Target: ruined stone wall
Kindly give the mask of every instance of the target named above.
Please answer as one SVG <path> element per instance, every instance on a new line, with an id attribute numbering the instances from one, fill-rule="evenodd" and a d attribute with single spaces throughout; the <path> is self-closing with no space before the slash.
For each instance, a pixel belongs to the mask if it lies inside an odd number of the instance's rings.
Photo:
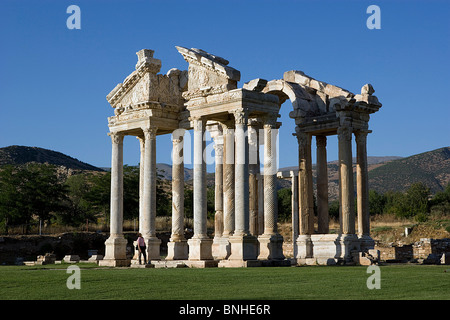
<path id="1" fill-rule="evenodd" d="M 418 260 L 432 260 L 436 259 L 440 257 L 445 253 L 450 253 L 450 238 L 438 239 L 422 238 L 421 240 L 409 245 L 397 246 L 376 246 L 375 249 L 380 251 L 380 259 L 383 261 L 393 260 L 408 261 L 417 259 Z"/>

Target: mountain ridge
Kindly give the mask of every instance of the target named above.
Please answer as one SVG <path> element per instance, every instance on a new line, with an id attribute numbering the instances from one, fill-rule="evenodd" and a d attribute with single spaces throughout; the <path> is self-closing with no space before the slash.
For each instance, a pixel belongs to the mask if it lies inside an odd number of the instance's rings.
<path id="1" fill-rule="evenodd" d="M 0 166 L 7 165 L 20 165 L 31 162 L 46 163 L 58 166 L 63 166 L 68 169 L 77 170 L 104 171 L 104 170 L 57 151 L 36 147 L 12 145 L 6 147 L 0 148 Z"/>

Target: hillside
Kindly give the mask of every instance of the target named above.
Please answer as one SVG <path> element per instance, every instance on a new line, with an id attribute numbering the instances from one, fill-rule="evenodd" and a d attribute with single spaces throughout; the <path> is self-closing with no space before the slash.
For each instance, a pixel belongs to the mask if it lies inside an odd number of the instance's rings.
<path id="1" fill-rule="evenodd" d="M 78 160 L 62 153 L 42 148 L 37 147 L 19 146 L 15 145 L 2 148 L 0 148 L 0 166 L 9 164 L 14 165 L 18 165 L 31 162 L 46 163 L 58 166 L 62 166 L 68 169 L 77 170 L 104 171 L 101 169 Z"/>
<path id="2" fill-rule="evenodd" d="M 162 179 L 171 180 L 172 178 L 172 165 L 167 164 L 163 163 L 157 163 L 156 166 L 158 174 Z M 189 180 L 193 179 L 193 169 L 184 168 L 184 176 L 185 180 Z"/>
<path id="3" fill-rule="evenodd" d="M 445 147 L 404 158 L 396 157 L 368 157 L 369 185 L 370 189 L 383 193 L 389 190 L 404 191 L 414 182 L 423 182 L 430 188 L 432 193 L 443 190 L 450 181 L 450 147 Z M 7 164 L 17 165 L 30 162 L 47 163 L 75 170 L 103 171 L 104 170 L 80 161 L 62 153 L 37 147 L 15 146 L 0 148 L 0 166 Z M 330 200 L 337 200 L 339 189 L 338 161 L 330 161 L 328 165 L 329 195 Z M 171 180 L 172 168 L 170 164 L 157 163 L 158 174 L 165 180 Z M 188 185 L 192 184 L 193 170 L 185 167 L 185 179 Z M 284 180 L 278 179 L 278 188 L 290 187 L 290 179 Z M 207 173 L 207 186 L 214 186 L 214 173 Z M 315 189 L 316 170 L 313 164 L 313 180 Z M 280 170 L 295 170 L 296 166 L 292 167 L 280 168 Z M 354 164 L 354 173 L 357 170 Z"/>
<path id="4" fill-rule="evenodd" d="M 368 157 L 369 184 L 369 188 L 381 193 L 391 190 L 405 192 L 411 184 L 417 182 L 422 182 L 429 187 L 432 193 L 443 190 L 450 181 L 450 147 L 441 148 L 404 158 L 396 157 Z M 339 171 L 338 161 L 329 161 L 328 166 L 329 194 L 330 201 L 338 199 L 339 187 Z M 279 180 L 279 188 L 290 187 L 290 180 Z M 315 191 L 316 174 L 315 165 L 313 165 L 313 182 Z M 356 185 L 356 166 L 355 162 L 353 166 L 354 176 L 354 182 Z M 297 167 L 286 167 L 279 170 L 295 170 Z"/>
<path id="5" fill-rule="evenodd" d="M 385 192 L 389 190 L 400 191 L 404 191 L 412 184 L 416 182 L 422 182 L 430 188 L 432 193 L 443 190 L 450 181 L 450 146 L 422 153 L 405 158 L 391 161 L 381 166 L 379 166 L 369 171 L 369 180 L 370 188 L 380 192 Z"/>

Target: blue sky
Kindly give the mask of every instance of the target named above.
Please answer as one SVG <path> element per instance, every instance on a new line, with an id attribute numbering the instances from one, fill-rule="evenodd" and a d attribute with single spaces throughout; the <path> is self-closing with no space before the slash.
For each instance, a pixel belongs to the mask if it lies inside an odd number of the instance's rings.
<path id="1" fill-rule="evenodd" d="M 450 106 L 448 101 L 450 65 L 450 1 L 401 1 L 282 1 L 278 0 L 240 1 L 94 1 L 17 1 L 3 0 L 0 13 L 0 94 L 1 98 L 0 147 L 15 145 L 37 146 L 58 151 L 97 166 L 110 166 L 111 142 L 108 136 L 107 117 L 114 114 L 105 96 L 134 69 L 137 59 L 136 52 L 144 48 L 155 50 L 154 57 L 162 60 L 161 74 L 175 67 L 185 71 L 188 66 L 176 49 L 176 45 L 199 48 L 228 59 L 231 66 L 241 71 L 239 86 L 254 78 L 281 79 L 286 70 L 301 70 L 312 77 L 358 93 L 364 84 L 371 83 L 383 107 L 371 117 L 369 125 L 372 132 L 368 138 L 368 154 L 375 156 L 408 156 L 449 145 Z M 297 141 L 292 135 L 295 122 L 287 116 L 292 105 L 288 101 L 281 106 L 280 153 L 279 167 L 297 165 Z M 135 137 L 126 137 L 124 148 L 124 163 L 134 165 L 139 162 L 139 145 Z M 381 8 L 381 30 L 370 30 L 366 27 L 367 7 L 373 3 Z M 66 8 L 73 3 L 81 8 L 81 30 L 68 30 Z M 170 135 L 157 138 L 157 162 L 170 163 Z M 328 160 L 337 160 L 337 137 L 329 137 L 328 142 Z"/>

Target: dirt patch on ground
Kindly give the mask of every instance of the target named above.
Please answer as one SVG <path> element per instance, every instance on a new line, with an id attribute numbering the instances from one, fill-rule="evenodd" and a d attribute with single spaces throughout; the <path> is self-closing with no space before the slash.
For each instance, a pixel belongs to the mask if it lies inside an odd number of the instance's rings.
<path id="1" fill-rule="evenodd" d="M 376 220 L 371 222 L 371 237 L 380 244 L 387 245 L 399 245 L 412 244 L 418 241 L 422 238 L 441 239 L 446 238 L 450 238 L 450 232 L 446 231 L 446 229 L 450 224 L 450 220 L 445 219 L 418 223 L 411 221 L 404 220 L 383 221 Z M 283 237 L 285 242 L 292 242 L 292 227 L 291 223 L 287 222 L 278 224 L 278 230 Z M 330 221 L 330 233 L 339 233 L 339 224 L 335 221 Z M 408 228 L 408 235 L 405 234 L 405 228 Z M 317 225 L 316 223 L 315 229 L 317 229 Z"/>
<path id="2" fill-rule="evenodd" d="M 445 226 L 439 223 L 434 222 L 432 223 L 421 223 L 417 224 L 393 227 L 388 226 L 382 227 L 376 227 L 371 230 L 371 235 L 373 239 L 378 241 L 382 244 L 404 245 L 413 244 L 423 238 L 439 239 L 448 238 L 450 237 L 450 233 L 445 230 Z"/>

